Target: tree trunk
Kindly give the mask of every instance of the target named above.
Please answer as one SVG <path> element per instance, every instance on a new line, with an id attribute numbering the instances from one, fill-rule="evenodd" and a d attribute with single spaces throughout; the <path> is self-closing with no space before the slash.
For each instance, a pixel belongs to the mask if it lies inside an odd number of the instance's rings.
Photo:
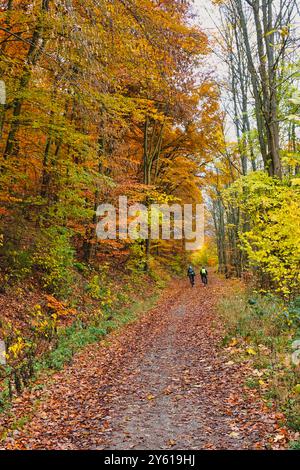
<path id="1" fill-rule="evenodd" d="M 3 157 L 6 159 L 13 154 L 16 142 L 16 135 L 20 125 L 20 117 L 23 101 L 22 95 L 27 88 L 31 77 L 31 68 L 37 63 L 39 56 L 39 52 L 43 46 L 40 45 L 40 39 L 42 38 L 44 17 L 45 13 L 49 10 L 49 6 L 50 0 L 42 0 L 41 11 L 37 21 L 37 24 L 32 36 L 28 53 L 25 62 L 26 64 L 21 77 L 18 92 L 19 97 L 15 98 L 12 105 L 13 111 L 12 116 L 12 120 L 5 147 Z"/>

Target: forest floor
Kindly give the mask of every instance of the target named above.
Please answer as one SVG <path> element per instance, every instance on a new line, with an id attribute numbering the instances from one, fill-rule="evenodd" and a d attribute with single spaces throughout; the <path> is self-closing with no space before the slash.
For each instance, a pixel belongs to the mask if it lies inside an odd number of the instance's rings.
<path id="1" fill-rule="evenodd" d="M 248 363 L 238 364 L 232 360 L 228 351 L 220 346 L 223 332 L 216 310 L 218 300 L 230 285 L 230 281 L 225 281 L 214 275 L 207 287 L 200 285 L 199 276 L 195 287 L 191 288 L 186 280 L 176 281 L 166 290 L 156 307 L 144 315 L 137 321 L 108 336 L 99 344 L 91 345 L 75 355 L 72 363 L 53 375 L 47 386 L 36 384 L 15 401 L 8 416 L 0 418 L 0 425 L 9 428 L 5 440 L 0 447 L 8 449 L 164 449 L 252 449 L 281 448 L 285 446 L 280 423 L 282 415 L 275 410 L 267 408 L 256 390 L 247 389 L 245 382 L 250 372 Z"/>

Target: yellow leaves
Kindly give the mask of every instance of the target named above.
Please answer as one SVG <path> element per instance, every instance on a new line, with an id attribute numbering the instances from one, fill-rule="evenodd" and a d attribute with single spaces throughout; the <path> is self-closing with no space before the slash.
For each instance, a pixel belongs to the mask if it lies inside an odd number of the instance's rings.
<path id="1" fill-rule="evenodd" d="M 2 205 L 4 203 L 13 203 L 22 202 L 22 200 L 21 198 L 17 198 L 12 196 L 8 194 L 3 194 L 2 192 L 0 200 L 1 200 Z"/>
<path id="2" fill-rule="evenodd" d="M 46 312 L 40 304 L 36 305 L 31 313 L 32 320 L 31 325 L 32 323 L 32 328 L 36 337 L 42 337 L 48 340 L 51 340 L 57 328 L 58 316 L 62 314 L 61 311 L 50 310 L 50 312 Z"/>
<path id="3" fill-rule="evenodd" d="M 282 37 L 284 38 L 288 36 L 290 32 L 290 30 L 288 26 L 283 26 L 279 31 Z"/>
<path id="4" fill-rule="evenodd" d="M 151 394 L 148 394 L 147 396 L 147 400 L 151 401 L 155 399 L 155 396 Z"/>
<path id="5" fill-rule="evenodd" d="M 300 395 L 300 384 L 297 384 L 294 388 L 294 392 L 295 394 Z"/>
<path id="6" fill-rule="evenodd" d="M 255 350 L 252 348 L 247 348 L 246 351 L 247 354 L 250 355 L 255 355 L 257 354 Z"/>
<path id="7" fill-rule="evenodd" d="M 237 338 L 232 338 L 232 339 L 229 344 L 230 347 L 235 347 L 238 343 L 239 342 Z"/>
<path id="8" fill-rule="evenodd" d="M 30 347 L 30 343 L 26 342 L 23 337 L 19 336 L 18 336 L 16 340 L 13 344 L 9 346 L 7 354 L 7 358 L 9 359 L 11 358 L 15 359 L 19 358 L 22 354 L 27 348 L 29 345 Z"/>
<path id="9" fill-rule="evenodd" d="M 251 264 L 266 273 L 273 282 L 277 292 L 287 297 L 296 289 L 299 281 L 299 270 L 300 248 L 298 241 L 300 237 L 300 217 L 299 178 L 294 178 L 293 186 L 289 186 L 274 179 L 261 172 L 256 172 L 240 179 L 224 192 L 224 196 L 226 205 L 232 205 L 240 210 L 250 225 L 250 229 L 246 232 L 241 227 L 239 236 L 243 249 L 246 253 Z"/>

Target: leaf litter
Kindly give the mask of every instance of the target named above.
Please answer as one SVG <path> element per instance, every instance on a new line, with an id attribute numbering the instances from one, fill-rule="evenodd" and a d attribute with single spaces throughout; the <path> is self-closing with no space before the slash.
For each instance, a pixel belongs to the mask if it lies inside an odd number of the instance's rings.
<path id="1" fill-rule="evenodd" d="M 163 295 L 157 306 L 134 323 L 117 332 L 110 334 L 107 340 L 87 347 L 76 355 L 72 363 L 53 376 L 49 384 L 42 390 L 36 387 L 26 391 L 14 403 L 9 413 L 0 417 L 0 426 L 6 430 L 2 448 L 11 449 L 176 449 L 184 450 L 207 449 L 245 449 L 286 448 L 289 433 L 279 425 L 283 415 L 266 407 L 257 390 L 250 390 L 244 385 L 249 373 L 248 363 L 235 364 L 228 352 L 221 348 L 222 327 L 216 319 L 216 303 L 227 287 L 227 283 L 215 276 L 208 287 L 197 286 L 190 288 L 185 281 L 174 281 Z M 21 429 L 13 430 L 13 422 L 27 415 L 27 423 Z"/>

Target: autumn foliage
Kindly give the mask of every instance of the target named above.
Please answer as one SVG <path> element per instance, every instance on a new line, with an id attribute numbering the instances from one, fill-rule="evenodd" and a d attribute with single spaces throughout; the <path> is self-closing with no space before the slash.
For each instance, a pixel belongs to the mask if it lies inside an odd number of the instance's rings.
<path id="1" fill-rule="evenodd" d="M 157 282 L 163 276 L 161 264 L 178 273 L 185 255 L 182 243 L 175 241 L 155 241 L 151 246 L 141 241 L 97 241 L 95 229 L 97 220 L 95 211 L 99 203 L 115 203 L 119 195 L 127 195 L 129 202 L 202 202 L 198 169 L 212 159 L 218 139 L 220 124 L 219 93 L 216 84 L 201 67 L 209 51 L 208 37 L 192 22 L 191 2 L 142 0 L 61 1 L 45 0 L 35 2 L 7 1 L 1 8 L 0 27 L 1 58 L 0 78 L 6 85 L 6 103 L 0 106 L 0 228 L 1 292 L 10 295 L 19 284 L 30 292 L 40 290 L 51 297 L 45 302 L 44 297 L 31 307 L 25 305 L 26 315 L 34 315 L 33 328 L 40 337 L 22 336 L 31 321 L 21 322 L 21 328 L 2 329 L 2 333 L 9 338 L 11 363 L 16 363 L 15 387 L 19 390 L 30 371 L 31 363 L 22 360 L 34 356 L 42 347 L 40 339 L 51 348 L 56 341 L 58 327 L 66 323 L 66 316 L 72 319 L 73 305 L 80 306 L 80 321 L 87 322 L 89 309 L 101 316 L 94 303 L 100 300 L 108 317 L 112 305 L 116 305 L 117 287 L 108 285 L 109 274 L 103 280 L 103 272 L 111 270 L 119 276 L 142 275 L 146 269 Z"/>

